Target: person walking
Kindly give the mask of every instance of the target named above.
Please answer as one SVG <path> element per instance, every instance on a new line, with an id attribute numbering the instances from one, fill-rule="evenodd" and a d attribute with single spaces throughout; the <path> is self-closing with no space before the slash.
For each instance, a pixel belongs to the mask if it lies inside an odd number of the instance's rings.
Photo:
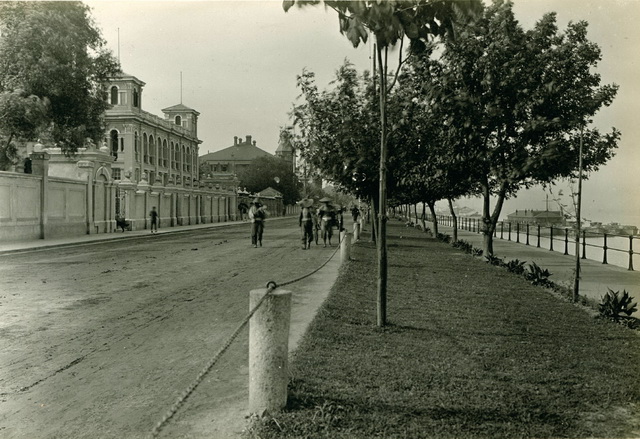
<path id="1" fill-rule="evenodd" d="M 320 220 L 320 224 L 321 232 L 325 248 L 327 245 L 327 239 L 331 247 L 332 229 L 335 222 L 335 209 L 331 205 L 331 199 L 326 197 L 319 200 L 321 204 L 318 212 L 318 216 Z"/>
<path id="2" fill-rule="evenodd" d="M 151 211 L 150 212 L 150 225 L 151 233 L 157 233 L 157 228 L 158 216 L 159 216 L 155 206 L 153 206 Z"/>
<path id="3" fill-rule="evenodd" d="M 257 197 L 252 202 L 248 212 L 249 221 L 251 222 L 251 241 L 254 248 L 255 248 L 259 245 L 261 248 L 264 226 L 264 222 L 266 215 L 262 206 Z"/>
<path id="4" fill-rule="evenodd" d="M 308 199 L 304 199 L 299 202 L 301 208 L 299 218 L 299 225 L 301 229 L 302 239 L 302 249 L 309 249 L 313 240 L 313 215 L 312 210 L 313 200 Z"/>

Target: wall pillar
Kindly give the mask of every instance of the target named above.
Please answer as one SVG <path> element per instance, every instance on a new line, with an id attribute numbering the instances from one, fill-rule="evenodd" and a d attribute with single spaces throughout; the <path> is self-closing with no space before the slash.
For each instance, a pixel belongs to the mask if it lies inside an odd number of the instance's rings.
<path id="1" fill-rule="evenodd" d="M 47 234 L 48 212 L 47 198 L 48 188 L 48 178 L 49 162 L 50 156 L 47 152 L 41 151 L 42 145 L 37 143 L 33 149 L 39 149 L 40 151 L 34 151 L 30 156 L 32 163 L 32 174 L 41 176 L 40 210 L 39 239 L 45 239 Z"/>

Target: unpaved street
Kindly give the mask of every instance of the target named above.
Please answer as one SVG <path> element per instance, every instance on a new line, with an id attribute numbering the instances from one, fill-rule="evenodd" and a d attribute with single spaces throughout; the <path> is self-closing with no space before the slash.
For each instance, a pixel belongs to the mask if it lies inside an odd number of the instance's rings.
<path id="1" fill-rule="evenodd" d="M 149 437 L 152 429 L 223 344 L 248 312 L 248 291 L 266 286 L 267 281 L 284 282 L 310 272 L 326 260 L 336 248 L 315 247 L 306 251 L 300 249 L 297 221 L 289 219 L 267 222 L 263 248 L 250 247 L 248 224 L 163 235 L 149 235 L 142 238 L 0 256 L 0 438 L 128 438 Z M 161 433 L 159 437 L 223 437 L 224 432 L 237 427 L 237 413 L 229 413 L 238 403 L 238 390 L 247 388 L 247 332 L 246 328 L 238 339 Z"/>

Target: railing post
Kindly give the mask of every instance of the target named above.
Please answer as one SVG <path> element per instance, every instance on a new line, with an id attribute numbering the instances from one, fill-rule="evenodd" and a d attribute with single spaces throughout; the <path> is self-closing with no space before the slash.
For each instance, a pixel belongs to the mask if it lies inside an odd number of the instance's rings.
<path id="1" fill-rule="evenodd" d="M 584 229 L 582 232 L 582 259 L 586 259 L 586 232 Z"/>
<path id="2" fill-rule="evenodd" d="M 565 227 L 565 242 L 564 255 L 568 255 L 568 228 Z"/>
<path id="3" fill-rule="evenodd" d="M 539 248 L 541 247 L 540 236 L 541 229 L 540 224 L 537 224 L 537 248 Z"/>
<path id="4" fill-rule="evenodd" d="M 511 228 L 512 230 L 511 222 L 509 222 L 508 225 L 508 241 L 511 241 Z"/>
<path id="5" fill-rule="evenodd" d="M 250 320 L 249 338 L 249 412 L 262 416 L 266 413 L 275 413 L 280 411 L 286 406 L 287 398 L 288 374 L 288 345 L 291 310 L 291 291 L 276 290 L 268 296 Z M 250 291 L 250 309 L 254 308 L 269 290 L 265 288 Z"/>
<path id="6" fill-rule="evenodd" d="M 629 265 L 628 269 L 629 271 L 633 271 L 634 270 L 633 265 L 633 237 L 631 234 L 629 237 Z"/>
<path id="7" fill-rule="evenodd" d="M 501 221 L 500 230 L 500 239 L 503 239 L 504 227 L 504 221 Z"/>
<path id="8" fill-rule="evenodd" d="M 603 250 L 603 260 L 602 264 L 608 264 L 607 259 L 607 248 L 608 250 L 607 243 L 607 235 L 605 232 L 603 236 L 604 237 Z"/>
<path id="9" fill-rule="evenodd" d="M 550 251 L 553 251 L 553 241 L 554 237 L 553 232 L 553 225 L 551 225 L 550 230 Z"/>
<path id="10" fill-rule="evenodd" d="M 518 244 L 520 241 L 520 235 L 519 237 L 520 231 L 520 222 L 516 223 L 516 232 L 517 236 L 516 241 Z"/>
<path id="11" fill-rule="evenodd" d="M 528 222 L 526 225 L 526 244 L 527 246 L 530 245 L 529 238 L 530 229 L 530 225 Z"/>

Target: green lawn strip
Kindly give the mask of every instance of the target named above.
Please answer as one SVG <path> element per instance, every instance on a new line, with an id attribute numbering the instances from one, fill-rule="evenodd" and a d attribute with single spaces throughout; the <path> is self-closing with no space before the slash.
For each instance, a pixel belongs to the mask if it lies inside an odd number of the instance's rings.
<path id="1" fill-rule="evenodd" d="M 364 239 L 351 249 L 353 258 L 340 275 L 330 295 L 302 341 L 290 364 L 291 378 L 287 411 L 254 424 L 247 436 L 265 438 L 461 438 L 640 437 L 640 337 L 632 331 L 615 324 L 593 318 L 579 308 L 500 268 L 491 266 L 403 224 L 389 222 L 388 327 L 376 328 L 376 266 L 374 245 Z"/>

